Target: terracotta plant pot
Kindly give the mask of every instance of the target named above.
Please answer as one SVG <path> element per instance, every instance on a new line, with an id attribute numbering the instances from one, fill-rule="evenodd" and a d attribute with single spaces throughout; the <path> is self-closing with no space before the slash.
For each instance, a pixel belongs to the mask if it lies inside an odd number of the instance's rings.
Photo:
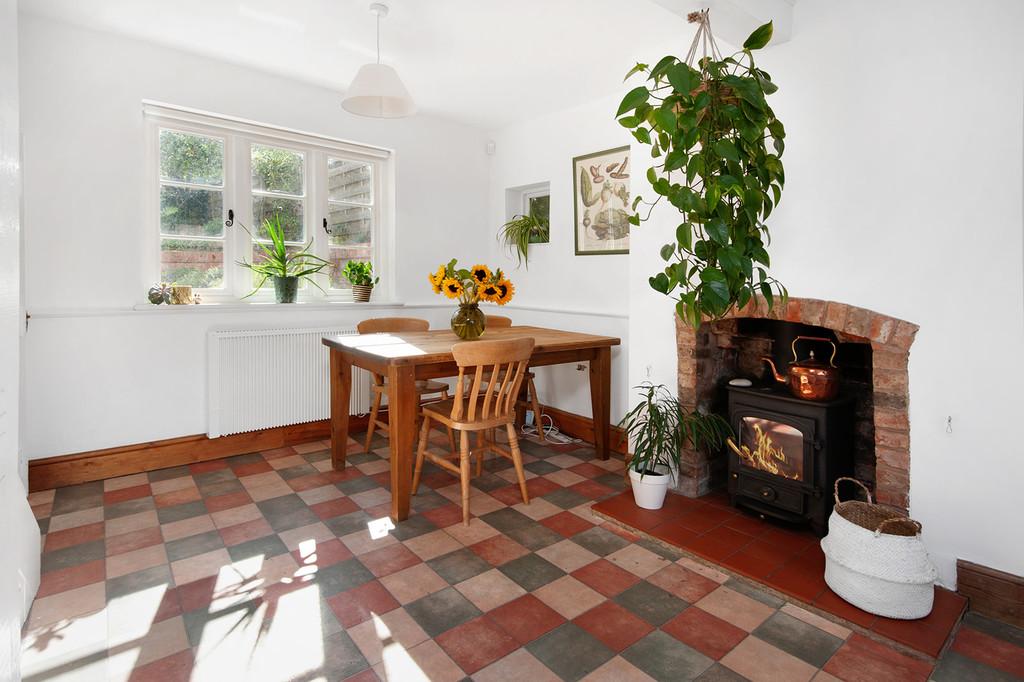
<path id="1" fill-rule="evenodd" d="M 369 302 L 373 291 L 373 285 L 352 285 L 353 299 L 356 302 Z"/>

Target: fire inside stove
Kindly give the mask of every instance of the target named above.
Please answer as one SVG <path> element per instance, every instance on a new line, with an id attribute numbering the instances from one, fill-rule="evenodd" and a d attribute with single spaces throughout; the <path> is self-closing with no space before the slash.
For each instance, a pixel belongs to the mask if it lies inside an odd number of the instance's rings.
<path id="1" fill-rule="evenodd" d="M 801 431 L 787 424 L 767 419 L 755 417 L 743 417 L 741 422 L 740 447 L 735 449 L 743 465 L 792 480 L 803 480 L 803 435 Z"/>

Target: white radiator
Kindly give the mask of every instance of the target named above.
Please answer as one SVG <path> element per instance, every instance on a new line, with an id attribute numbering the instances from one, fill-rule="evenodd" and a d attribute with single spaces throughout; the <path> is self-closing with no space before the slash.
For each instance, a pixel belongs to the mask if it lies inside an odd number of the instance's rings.
<path id="1" fill-rule="evenodd" d="M 208 436 L 212 438 L 226 435 L 325 419 L 329 417 L 329 350 L 321 341 L 324 336 L 349 335 L 357 333 L 354 329 L 328 328 L 297 328 L 235 331 L 211 331 L 208 335 Z M 371 376 L 365 370 L 353 368 L 349 414 L 365 414 L 369 409 Z"/>

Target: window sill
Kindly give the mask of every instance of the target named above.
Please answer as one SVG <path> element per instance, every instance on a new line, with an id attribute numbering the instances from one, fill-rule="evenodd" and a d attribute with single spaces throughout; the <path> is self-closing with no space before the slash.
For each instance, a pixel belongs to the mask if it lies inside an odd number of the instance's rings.
<path id="1" fill-rule="evenodd" d="M 178 305 L 141 303 L 129 307 L 52 309 L 30 310 L 31 319 L 118 316 L 123 315 L 173 315 L 255 313 L 285 313 L 323 311 L 399 309 L 405 307 L 405 302 L 378 302 L 362 303 L 350 301 L 337 301 L 299 302 L 292 304 L 279 304 L 272 302 L 246 302 L 232 301 L 230 302 L 213 302 L 189 305 Z"/>

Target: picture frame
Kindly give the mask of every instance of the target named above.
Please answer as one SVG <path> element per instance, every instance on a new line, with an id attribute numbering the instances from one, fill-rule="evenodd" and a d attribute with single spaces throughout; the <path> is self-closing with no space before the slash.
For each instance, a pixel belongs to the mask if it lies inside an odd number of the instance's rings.
<path id="1" fill-rule="evenodd" d="M 630 146 L 623 146 L 573 157 L 573 191 L 575 255 L 605 255 L 629 253 L 630 177 Z"/>

